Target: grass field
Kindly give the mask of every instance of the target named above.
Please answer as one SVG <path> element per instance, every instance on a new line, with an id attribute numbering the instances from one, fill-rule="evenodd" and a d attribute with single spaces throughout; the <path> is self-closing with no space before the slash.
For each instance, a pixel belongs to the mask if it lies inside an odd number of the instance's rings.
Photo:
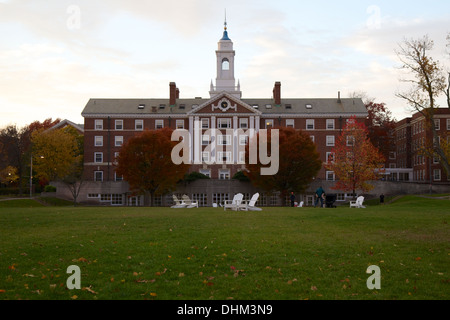
<path id="1" fill-rule="evenodd" d="M 304 208 L 265 208 L 260 212 L 225 212 L 220 208 L 181 209 L 151 208 L 45 206 L 32 200 L 0 201 L 0 299 L 120 300 L 124 299 L 201 300 L 300 300 L 401 299 L 448 300 L 450 296 L 450 231 L 449 226 L 450 200 L 430 199 L 408 196 L 388 205 L 368 205 L 366 209 L 342 207 L 334 209 Z M 77 265 L 81 271 L 81 290 L 68 290 L 66 283 L 68 278 L 67 267 Z M 379 266 L 381 274 L 381 289 L 368 290 L 366 281 L 372 275 L 365 272 L 370 265 Z"/>

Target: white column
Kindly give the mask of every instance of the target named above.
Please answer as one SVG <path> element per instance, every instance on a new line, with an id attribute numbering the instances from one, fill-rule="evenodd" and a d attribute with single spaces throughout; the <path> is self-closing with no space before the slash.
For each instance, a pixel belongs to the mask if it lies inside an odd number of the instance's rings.
<path id="1" fill-rule="evenodd" d="M 211 153 L 210 158 L 211 156 L 211 162 L 215 163 L 216 161 L 216 118 L 215 116 L 211 116 L 210 121 L 211 135 L 210 139 L 211 139 L 210 145 L 211 143 Z"/>
<path id="2" fill-rule="evenodd" d="M 192 164 L 194 160 L 193 148 L 194 130 L 194 120 L 193 116 L 190 116 L 189 119 L 189 134 L 190 132 L 189 139 L 189 155 L 190 163 Z"/>
<path id="3" fill-rule="evenodd" d="M 239 117 L 235 116 L 233 118 L 233 137 L 232 135 L 233 143 L 233 147 L 232 151 L 233 163 L 236 164 L 238 160 L 238 118 Z"/>
<path id="4" fill-rule="evenodd" d="M 194 119 L 194 164 L 201 164 L 201 130 L 200 121 L 198 116 L 197 115 Z"/>

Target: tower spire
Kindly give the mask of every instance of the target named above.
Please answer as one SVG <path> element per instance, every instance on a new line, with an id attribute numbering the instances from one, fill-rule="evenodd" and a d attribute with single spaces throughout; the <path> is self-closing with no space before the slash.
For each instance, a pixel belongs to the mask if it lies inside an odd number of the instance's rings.
<path id="1" fill-rule="evenodd" d="M 221 40 L 231 40 L 228 36 L 227 26 L 227 22 L 226 9 L 225 10 L 225 14 L 224 27 L 224 31 L 223 36 Z"/>
<path id="2" fill-rule="evenodd" d="M 227 21 L 226 8 L 225 11 L 225 15 L 224 28 L 225 32 L 227 29 Z"/>

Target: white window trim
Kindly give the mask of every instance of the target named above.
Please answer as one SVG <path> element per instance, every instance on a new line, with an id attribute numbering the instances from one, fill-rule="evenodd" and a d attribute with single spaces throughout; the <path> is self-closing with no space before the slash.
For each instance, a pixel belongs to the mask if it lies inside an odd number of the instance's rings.
<path id="1" fill-rule="evenodd" d="M 103 152 L 95 152 L 94 155 L 94 163 L 103 163 Z M 97 156 L 101 156 L 101 161 L 97 161 Z"/>
<path id="2" fill-rule="evenodd" d="M 314 130 L 315 128 L 315 123 L 314 119 L 306 119 L 306 130 Z M 312 125 L 312 126 L 310 129 L 309 126 L 310 126 Z"/>
<path id="3" fill-rule="evenodd" d="M 155 129 L 163 129 L 164 127 L 164 120 L 155 120 Z"/>
<path id="4" fill-rule="evenodd" d="M 135 120 L 135 130 L 138 131 L 143 131 L 144 129 L 144 120 L 138 119 L 140 120 Z M 138 127 L 139 125 L 140 127 L 140 128 Z"/>
<path id="5" fill-rule="evenodd" d="M 118 131 L 123 131 L 124 127 L 123 122 L 123 120 L 115 120 L 115 130 Z"/>
<path id="6" fill-rule="evenodd" d="M 115 136 L 115 146 L 117 147 L 121 147 L 123 144 L 124 143 L 123 136 Z"/>
<path id="7" fill-rule="evenodd" d="M 103 136 L 95 136 L 95 145 L 94 143 L 95 147 L 102 147 L 103 145 Z"/>
<path id="8" fill-rule="evenodd" d="M 95 125 L 94 129 L 97 131 L 99 131 L 103 130 L 103 120 L 95 120 Z"/>

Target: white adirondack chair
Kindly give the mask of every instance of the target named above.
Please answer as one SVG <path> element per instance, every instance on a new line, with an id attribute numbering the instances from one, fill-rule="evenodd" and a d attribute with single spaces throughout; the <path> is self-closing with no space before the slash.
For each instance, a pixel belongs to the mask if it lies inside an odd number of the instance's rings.
<path id="1" fill-rule="evenodd" d="M 255 207 L 255 205 L 259 197 L 259 193 L 255 193 L 252 197 L 250 201 L 246 202 L 244 202 L 241 206 L 241 210 L 250 211 L 262 211 L 262 209 L 257 207 Z"/>
<path id="2" fill-rule="evenodd" d="M 239 208 L 243 200 L 243 194 L 241 193 L 239 193 L 234 195 L 233 200 L 225 200 L 224 203 L 223 207 L 225 212 L 227 209 L 231 209 L 236 211 L 240 209 Z"/>
<path id="3" fill-rule="evenodd" d="M 363 196 L 359 196 L 356 200 L 357 201 L 350 201 L 350 208 L 354 207 L 357 208 L 365 208 L 365 206 L 363 206 L 364 198 Z"/>
<path id="4" fill-rule="evenodd" d="M 175 204 L 170 208 L 184 208 L 188 205 L 186 204 L 182 201 L 178 199 L 176 195 L 173 195 L 173 200 Z"/>
<path id="5" fill-rule="evenodd" d="M 183 195 L 182 198 L 184 203 L 187 205 L 186 208 L 192 208 L 197 207 L 198 209 L 198 201 L 194 201 L 190 200 L 190 199 L 187 195 Z"/>

